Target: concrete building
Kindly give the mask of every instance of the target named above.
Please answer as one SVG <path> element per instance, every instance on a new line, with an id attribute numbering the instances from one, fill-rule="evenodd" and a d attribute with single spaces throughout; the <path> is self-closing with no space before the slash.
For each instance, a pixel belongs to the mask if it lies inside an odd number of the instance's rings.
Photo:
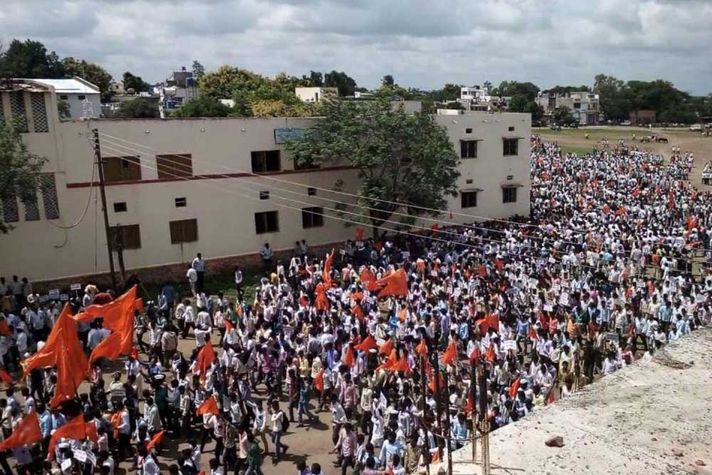
<path id="1" fill-rule="evenodd" d="M 24 136 L 30 151 L 47 158 L 43 188 L 36 203 L 25 204 L 16 199 L 2 202 L 3 219 L 15 228 L 10 233 L 0 236 L 0 275 L 23 275 L 35 281 L 66 279 L 107 272 L 108 268 L 107 237 L 103 226 L 92 143 L 92 129 L 98 128 L 105 172 L 107 204 L 112 243 L 123 249 L 121 253 L 126 270 L 170 266 L 175 273 L 184 274 L 185 266 L 198 251 L 211 261 L 211 269 L 229 266 L 255 255 L 265 241 L 277 250 L 292 250 L 296 239 L 306 239 L 310 246 L 329 245 L 354 237 L 354 230 L 343 225 L 352 216 L 336 214 L 337 203 L 349 203 L 354 198 L 329 192 L 337 180 L 343 180 L 343 191 L 352 193 L 358 190 L 357 170 L 341 164 L 297 169 L 285 150 L 284 144 L 310 126 L 314 119 L 268 118 L 246 118 L 58 121 L 54 94 L 50 90 L 20 90 L 24 104 L 42 100 L 45 108 L 25 107 L 29 133 Z M 449 200 L 451 210 L 472 216 L 454 216 L 452 221 L 472 222 L 485 217 L 507 217 L 529 213 L 529 148 L 530 120 L 527 114 L 470 113 L 436 118 L 446 129 L 462 160 L 458 197 Z M 14 89 L 1 92 L 6 112 L 11 114 L 10 101 L 17 103 L 18 91 Z M 42 110 L 47 127 L 38 127 Z M 168 272 L 160 271 L 155 278 L 165 278 Z M 141 274 L 147 281 L 150 269 Z"/>
<path id="2" fill-rule="evenodd" d="M 577 91 L 579 92 L 557 93 L 540 92 L 535 102 L 544 109 L 545 120 L 552 121 L 554 111 L 560 107 L 567 107 L 579 125 L 597 125 L 599 121 L 600 109 L 599 95 L 586 91 Z"/>
<path id="3" fill-rule="evenodd" d="M 97 118 L 101 117 L 101 100 L 99 88 L 93 84 L 79 77 L 75 77 L 71 79 L 22 79 L 21 81 L 46 87 L 49 91 L 54 92 L 57 96 L 58 102 L 65 102 L 68 107 L 68 116 L 66 115 L 62 118 L 69 119 L 92 118 Z"/>
<path id="4" fill-rule="evenodd" d="M 295 95 L 301 100 L 305 102 L 319 102 L 326 98 L 333 98 L 338 97 L 338 88 L 334 87 L 297 87 L 295 90 Z"/>

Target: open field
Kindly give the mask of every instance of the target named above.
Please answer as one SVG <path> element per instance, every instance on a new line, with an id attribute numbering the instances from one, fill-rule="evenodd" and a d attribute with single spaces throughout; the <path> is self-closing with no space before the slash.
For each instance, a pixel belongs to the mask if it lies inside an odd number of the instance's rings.
<path id="1" fill-rule="evenodd" d="M 608 140 L 610 146 L 615 146 L 622 139 L 628 146 L 636 146 L 640 149 L 660 153 L 668 157 L 673 146 L 679 147 L 684 152 L 693 152 L 695 159 L 695 164 L 690 178 L 693 184 L 702 190 L 712 190 L 712 186 L 701 185 L 701 172 L 705 164 L 712 159 L 712 137 L 706 137 L 698 132 L 691 132 L 686 128 L 652 128 L 616 126 L 594 126 L 575 129 L 563 129 L 559 131 L 555 131 L 548 128 L 533 128 L 532 133 L 537 134 L 547 141 L 557 142 L 565 153 L 584 153 L 599 145 L 602 140 Z M 649 135 L 666 137 L 670 143 L 641 143 L 639 139 Z"/>

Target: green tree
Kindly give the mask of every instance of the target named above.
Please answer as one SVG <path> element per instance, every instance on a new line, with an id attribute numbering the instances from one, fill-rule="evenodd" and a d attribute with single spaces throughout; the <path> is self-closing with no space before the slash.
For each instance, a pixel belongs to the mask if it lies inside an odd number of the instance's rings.
<path id="1" fill-rule="evenodd" d="M 515 94 L 511 99 L 509 105 L 509 112 L 525 112 L 529 101 L 525 95 L 521 94 Z"/>
<path id="2" fill-rule="evenodd" d="M 46 159 L 33 154 L 29 153 L 15 124 L 9 122 L 0 126 L 0 171 L 0 201 L 13 200 L 19 199 L 24 202 L 32 202 L 37 200 L 37 192 L 40 186 L 40 172 Z M 0 232 L 5 233 L 12 228 L 2 221 L 2 217 L 0 214 Z"/>
<path id="3" fill-rule="evenodd" d="M 41 42 L 28 39 L 23 42 L 14 38 L 5 52 L 0 55 L 0 77 L 11 78 L 42 78 L 47 79 L 60 78 L 64 77 L 64 72 L 62 63 L 57 55 L 54 51 L 48 53 L 46 48 Z"/>
<path id="4" fill-rule="evenodd" d="M 144 81 L 140 76 L 136 76 L 131 73 L 127 71 L 123 75 L 123 82 L 124 90 L 128 92 L 130 90 L 137 94 L 141 92 L 147 92 L 150 88 L 149 84 Z"/>
<path id="5" fill-rule="evenodd" d="M 624 120 L 628 118 L 629 112 L 633 109 L 630 92 L 627 89 L 624 82 L 614 77 L 601 74 L 597 74 L 594 79 L 593 93 L 599 94 L 599 99 L 601 110 L 607 119 L 614 120 Z"/>
<path id="6" fill-rule="evenodd" d="M 389 75 L 384 75 L 381 81 L 381 84 L 384 86 L 392 86 L 395 84 L 394 79 L 394 77 L 392 75 L 388 74 Z"/>
<path id="7" fill-rule="evenodd" d="M 209 96 L 201 96 L 196 99 L 183 104 L 175 113 L 175 117 L 226 117 L 230 115 L 232 111 L 230 107 Z"/>
<path id="8" fill-rule="evenodd" d="M 147 98 L 140 97 L 135 99 L 123 102 L 120 105 L 116 115 L 121 118 L 155 118 L 159 117 L 159 113 L 158 104 L 154 100 Z"/>
<path id="9" fill-rule="evenodd" d="M 443 210 L 446 205 L 446 195 L 455 196 L 457 192 L 456 181 L 459 175 L 458 166 L 459 160 L 444 128 L 438 125 L 431 114 L 406 114 L 403 108 L 394 108 L 386 97 L 370 101 L 330 101 L 323 105 L 325 118 L 306 130 L 302 138 L 286 145 L 298 165 L 334 163 L 349 164 L 359 170 L 360 185 L 358 202 L 354 208 L 363 218 L 346 213 L 347 219 L 366 221 L 374 227 L 374 236 L 378 236 L 378 230 L 397 210 L 413 217 L 424 214 L 421 207 Z M 401 220 L 407 226 L 412 219 Z"/>
<path id="10" fill-rule="evenodd" d="M 205 69 L 203 65 L 197 60 L 194 60 L 192 64 L 192 72 L 193 76 L 196 80 L 200 80 L 204 75 L 205 73 Z"/>
<path id="11" fill-rule="evenodd" d="M 503 81 L 497 89 L 497 93 L 496 95 L 508 97 L 513 97 L 517 95 L 523 95 L 529 101 L 533 101 L 536 97 L 540 90 L 537 86 L 530 82 L 525 82 L 523 83 L 515 81 Z"/>
<path id="12" fill-rule="evenodd" d="M 332 70 L 332 71 L 324 75 L 324 87 L 337 87 L 340 97 L 353 96 L 357 86 L 356 81 L 344 72 L 339 72 Z"/>
<path id="13" fill-rule="evenodd" d="M 576 122 L 574 117 L 571 111 L 568 107 L 560 106 L 553 111 L 552 116 L 555 122 L 560 125 L 568 125 L 572 124 Z"/>
<path id="14" fill-rule="evenodd" d="M 111 96 L 110 87 L 112 76 L 104 69 L 99 65 L 82 60 L 76 59 L 72 57 L 67 57 L 62 60 L 62 65 L 66 76 L 78 76 L 92 83 L 98 87 L 101 92 L 102 100 L 108 100 Z"/>

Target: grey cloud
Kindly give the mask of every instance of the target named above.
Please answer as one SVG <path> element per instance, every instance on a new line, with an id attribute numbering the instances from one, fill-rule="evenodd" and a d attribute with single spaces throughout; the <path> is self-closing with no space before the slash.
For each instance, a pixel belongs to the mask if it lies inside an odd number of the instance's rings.
<path id="1" fill-rule="evenodd" d="M 163 79 L 169 71 L 198 59 L 209 69 L 228 63 L 271 75 L 281 71 L 298 75 L 311 70 L 345 70 L 364 86 L 376 86 L 384 74 L 393 74 L 400 84 L 424 88 L 440 87 L 445 82 L 473 84 L 489 80 L 495 83 L 505 79 L 530 80 L 544 87 L 560 83 L 591 83 L 595 74 L 602 72 L 626 79 L 663 77 L 694 93 L 708 93 L 712 67 L 707 55 L 712 36 L 708 23 L 712 15 L 712 2 L 697 0 L 610 0 L 582 1 L 560 0 L 445 0 L 190 0 L 4 0 L 0 13 L 0 41 L 6 42 L 15 37 L 39 39 L 58 54 L 81 57 L 104 64 L 116 77 L 128 69 L 152 81 Z"/>

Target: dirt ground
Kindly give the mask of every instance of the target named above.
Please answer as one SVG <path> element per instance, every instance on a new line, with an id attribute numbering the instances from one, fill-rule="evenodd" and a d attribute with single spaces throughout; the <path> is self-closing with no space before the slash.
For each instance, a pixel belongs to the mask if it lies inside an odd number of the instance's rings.
<path id="1" fill-rule="evenodd" d="M 642 150 L 651 151 L 663 154 L 666 158 L 670 156 L 672 146 L 679 147 L 682 152 L 692 152 L 696 161 L 690 178 L 693 184 L 701 190 L 712 191 L 712 185 L 701 185 L 701 173 L 706 163 L 712 160 L 712 137 L 703 136 L 700 132 L 692 132 L 685 128 L 649 128 L 617 126 L 598 126 L 594 127 L 584 127 L 576 129 L 563 129 L 559 131 L 554 131 L 548 128 L 534 128 L 531 133 L 540 135 L 545 140 L 558 143 L 565 152 L 585 153 L 595 147 L 600 146 L 602 140 L 608 140 L 611 147 L 616 146 L 621 139 L 629 146 L 636 146 Z M 640 138 L 651 135 L 668 138 L 669 143 L 641 143 Z"/>

